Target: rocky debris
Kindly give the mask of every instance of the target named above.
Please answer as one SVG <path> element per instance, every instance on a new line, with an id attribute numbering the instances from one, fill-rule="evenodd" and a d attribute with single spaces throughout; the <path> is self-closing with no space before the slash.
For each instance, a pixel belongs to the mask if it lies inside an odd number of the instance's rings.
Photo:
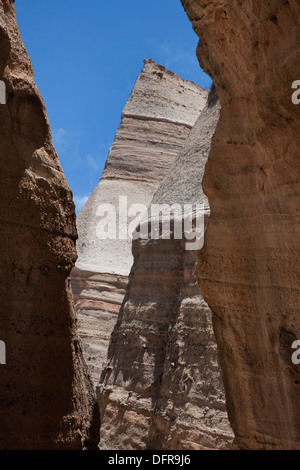
<path id="1" fill-rule="evenodd" d="M 0 104 L 0 164 L 1 168 L 0 227 L 1 248 L 0 257 L 0 290 L 1 294 L 0 311 L 0 337 L 6 348 L 6 365 L 0 365 L 0 449 L 78 449 L 91 446 L 90 436 L 97 440 L 97 434 L 90 435 L 91 415 L 95 413 L 93 389 L 82 358 L 81 344 L 77 335 L 75 313 L 73 309 L 69 275 L 76 259 L 75 242 L 76 237 L 74 204 L 53 146 L 44 104 L 34 83 L 32 67 L 19 33 L 12 2 L 8 0 L 0 0 L 0 78 L 6 85 L 6 104 Z"/>
<path id="2" fill-rule="evenodd" d="M 300 142 L 299 138 L 300 108 L 292 103 L 292 85 L 300 76 L 300 5 L 298 0 L 271 0 L 221 1 L 183 0 L 183 4 L 199 38 L 198 57 L 201 65 L 215 81 L 222 107 L 221 114 L 206 167 L 203 186 L 211 207 L 211 215 L 206 233 L 204 249 L 200 253 L 197 272 L 200 291 L 213 312 L 213 321 L 224 380 L 229 418 L 236 437 L 236 443 L 243 449 L 300 449 L 300 409 L 299 366 L 292 364 L 292 342 L 300 337 L 300 269 L 299 256 L 300 246 L 298 209 L 300 205 Z"/>
<path id="3" fill-rule="evenodd" d="M 117 320 L 117 315 L 123 300 L 133 259 L 131 251 L 131 239 L 128 235 L 126 215 L 128 209 L 135 203 L 144 204 L 146 210 L 154 193 L 182 147 L 207 99 L 207 93 L 193 83 L 183 80 L 177 75 L 147 59 L 122 113 L 122 119 L 109 153 L 103 174 L 99 183 L 77 218 L 77 224 L 79 237 L 77 245 L 78 260 L 72 274 L 72 283 L 79 323 L 80 336 L 83 340 L 85 356 L 90 368 L 95 384 L 99 382 L 101 372 L 105 363 L 110 336 Z M 116 239 L 100 239 L 97 235 L 97 226 L 100 220 L 98 209 L 102 204 L 112 204 L 116 211 L 117 222 L 125 216 L 125 235 L 121 240 L 116 232 Z M 119 197 L 127 198 L 127 209 L 119 211 Z"/>
<path id="4" fill-rule="evenodd" d="M 219 368 L 210 310 L 200 295 L 194 273 L 197 251 L 186 249 L 186 239 L 162 239 L 161 233 L 159 239 L 137 240 L 133 242 L 134 263 L 130 274 L 127 292 L 109 347 L 107 364 L 97 388 L 101 418 L 100 449 L 142 449 L 169 450 L 188 449 L 230 449 L 233 438 L 226 411 L 224 391 Z M 152 204 L 203 204 L 203 212 L 208 216 L 209 208 L 200 183 L 202 179 L 211 141 L 219 116 L 219 104 L 216 94 L 212 91 L 207 105 L 201 114 L 173 165 L 153 197 Z M 149 231 L 154 217 L 149 210 L 145 217 Z"/>

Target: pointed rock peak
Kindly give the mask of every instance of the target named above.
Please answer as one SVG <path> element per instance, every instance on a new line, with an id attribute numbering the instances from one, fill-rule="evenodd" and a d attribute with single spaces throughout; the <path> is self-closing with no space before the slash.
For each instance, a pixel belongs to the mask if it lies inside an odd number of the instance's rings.
<path id="1" fill-rule="evenodd" d="M 178 75 L 166 69 L 164 66 L 156 64 L 152 59 L 145 59 L 143 68 L 136 81 L 133 89 L 122 113 L 122 117 L 131 116 L 147 119 L 160 120 L 181 124 L 191 128 L 195 123 L 207 100 L 207 92 L 197 85 L 192 82 L 184 80 Z"/>

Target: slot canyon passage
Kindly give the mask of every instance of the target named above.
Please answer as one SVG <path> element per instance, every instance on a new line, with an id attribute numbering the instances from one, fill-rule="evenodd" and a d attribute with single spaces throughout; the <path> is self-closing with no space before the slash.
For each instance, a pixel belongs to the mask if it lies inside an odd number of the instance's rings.
<path id="1" fill-rule="evenodd" d="M 300 366 L 292 363 L 292 342 L 300 337 L 299 302 L 299 252 L 300 106 L 292 103 L 292 83 L 300 78 L 300 3 L 296 0 L 233 0 L 223 1 L 181 0 L 184 9 L 199 40 L 197 55 L 201 67 L 215 82 L 210 94 L 147 59 L 126 105 L 100 182 L 78 217 L 78 262 L 71 275 L 78 317 L 77 323 L 69 276 L 76 261 L 76 233 L 74 204 L 53 146 L 44 104 L 34 83 L 32 66 L 20 38 L 12 0 L 0 0 L 0 79 L 6 81 L 7 103 L 0 106 L 1 216 L 0 286 L 1 292 L 0 338 L 7 345 L 7 365 L 0 365 L 0 449 L 92 449 L 99 444 L 99 449 L 300 449 Z M 147 239 L 106 246 L 103 241 L 95 247 L 95 211 L 100 203 L 115 203 L 120 194 L 144 204 L 204 203 L 205 243 L 201 250 L 187 251 L 183 240 Z M 146 210 L 143 220 L 150 221 L 151 215 Z"/>
<path id="2" fill-rule="evenodd" d="M 148 239 L 138 239 L 133 242 L 134 263 L 129 278 L 129 284 L 111 340 L 108 352 L 109 361 L 103 372 L 97 392 L 101 417 L 101 437 L 100 444 L 102 449 L 158 449 L 169 450 L 192 449 L 196 450 L 211 449 L 227 449 L 232 447 L 233 436 L 227 416 L 223 386 L 220 374 L 209 308 L 200 296 L 194 273 L 197 249 L 187 249 L 185 238 L 177 239 L 171 234 L 170 239 L 164 239 L 161 231 L 159 238 L 153 240 L 150 233 L 154 226 L 155 216 L 149 209 L 141 223 L 149 229 Z M 172 205 L 174 201 L 182 207 L 188 203 L 193 205 L 194 211 L 196 203 L 202 204 L 207 218 L 209 208 L 200 184 L 215 127 L 219 117 L 219 101 L 213 88 L 205 106 L 179 154 L 153 197 L 151 205 Z"/>

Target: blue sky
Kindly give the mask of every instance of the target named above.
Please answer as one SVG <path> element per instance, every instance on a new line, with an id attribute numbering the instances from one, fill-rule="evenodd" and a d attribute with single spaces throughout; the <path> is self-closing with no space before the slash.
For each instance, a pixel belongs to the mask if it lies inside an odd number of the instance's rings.
<path id="1" fill-rule="evenodd" d="M 52 132 L 53 141 L 68 183 L 73 192 L 78 212 L 98 183 L 102 173 L 107 155 L 120 121 L 120 115 L 143 65 L 143 58 L 150 58 L 186 79 L 191 80 L 204 87 L 210 86 L 211 80 L 201 71 L 195 55 L 197 38 L 187 18 L 179 0 L 116 0 L 112 1 L 96 0 L 16 0 L 15 5 L 17 18 L 23 41 L 27 49 L 35 71 L 35 80 L 45 102 Z"/>

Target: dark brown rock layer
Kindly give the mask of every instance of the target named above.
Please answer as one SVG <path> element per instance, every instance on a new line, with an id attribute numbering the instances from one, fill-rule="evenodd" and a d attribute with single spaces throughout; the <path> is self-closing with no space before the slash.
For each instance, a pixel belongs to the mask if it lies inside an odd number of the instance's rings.
<path id="1" fill-rule="evenodd" d="M 300 337 L 300 265 L 299 261 L 300 239 L 299 235 L 300 177 L 300 142 L 299 137 L 300 107 L 292 104 L 292 83 L 300 77 L 300 5 L 298 0 L 270 0 L 221 1 L 183 0 L 183 4 L 199 38 L 198 57 L 201 65 L 215 81 L 222 108 L 206 169 L 203 186 L 210 203 L 211 215 L 208 225 L 204 249 L 200 253 L 197 272 L 201 293 L 211 308 L 225 385 L 229 417 L 239 446 L 244 449 L 300 449 L 300 368 L 291 362 L 293 340 Z"/>
<path id="2" fill-rule="evenodd" d="M 76 331 L 76 320 L 72 302 L 69 274 L 76 259 L 75 242 L 76 234 L 74 205 L 51 140 L 50 130 L 44 105 L 34 83 L 32 67 L 19 34 L 12 3 L 8 0 L 0 0 L 0 77 L 7 85 L 7 105 L 0 105 L 0 166 L 1 170 L 0 201 L 0 237 L 1 241 L 0 262 L 0 339 L 5 342 L 7 350 L 7 365 L 0 365 L 0 449 L 81 449 L 83 445 L 88 445 L 90 421 L 94 405 L 92 387 L 83 362 L 81 347 Z"/>

